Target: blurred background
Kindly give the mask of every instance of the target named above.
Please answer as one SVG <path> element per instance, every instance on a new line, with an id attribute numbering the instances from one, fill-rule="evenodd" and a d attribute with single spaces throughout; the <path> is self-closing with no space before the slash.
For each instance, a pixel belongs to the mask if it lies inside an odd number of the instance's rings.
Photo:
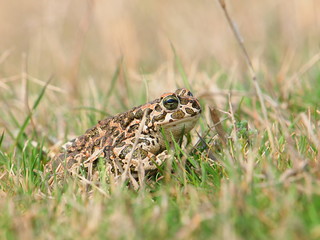
<path id="1" fill-rule="evenodd" d="M 18 1 L 9 1 L 1 0 L 0 6 L 0 105 L 2 118 L 0 124 L 7 128 L 12 121 L 7 113 L 11 112 L 18 119 L 25 117 L 46 81 L 52 79 L 43 101 L 39 106 L 37 121 L 39 126 L 50 128 L 63 125 L 64 114 L 68 114 L 74 106 L 91 106 L 112 115 L 148 100 L 156 98 L 161 93 L 175 90 L 178 87 L 185 87 L 173 50 L 173 46 L 196 96 L 207 96 L 208 103 L 213 102 L 222 108 L 224 102 L 214 98 L 225 90 L 234 89 L 243 90 L 244 93 L 253 91 L 245 60 L 217 1 L 211 0 L 194 1 L 173 0 L 151 1 L 133 0 L 129 1 L 113 0 L 104 1 L 86 0 L 62 0 L 48 1 L 40 0 Z M 226 1 L 230 13 L 243 39 L 261 83 L 262 89 L 272 95 L 288 99 L 290 94 L 299 94 L 299 88 L 312 87 L 314 79 L 319 78 L 319 73 L 320 13 L 320 0 L 272 0 L 266 1 L 244 0 L 242 1 Z"/>

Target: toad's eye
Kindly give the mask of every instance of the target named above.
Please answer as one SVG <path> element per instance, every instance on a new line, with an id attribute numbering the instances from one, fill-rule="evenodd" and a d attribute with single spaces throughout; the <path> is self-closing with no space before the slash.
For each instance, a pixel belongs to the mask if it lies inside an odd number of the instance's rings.
<path id="1" fill-rule="evenodd" d="M 179 104 L 179 101 L 177 97 L 173 95 L 169 96 L 168 96 L 163 99 L 163 104 L 165 108 L 169 110 L 173 110 L 177 108 Z"/>

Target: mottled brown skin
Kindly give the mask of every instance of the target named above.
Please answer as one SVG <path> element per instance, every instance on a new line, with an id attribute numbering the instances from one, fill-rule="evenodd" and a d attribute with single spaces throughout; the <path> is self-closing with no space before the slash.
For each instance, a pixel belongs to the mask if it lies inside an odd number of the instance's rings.
<path id="1" fill-rule="evenodd" d="M 65 144 L 65 151 L 54 157 L 46 166 L 47 172 L 54 173 L 62 175 L 67 170 L 72 173 L 77 172 L 80 166 L 92 174 L 92 169 L 96 164 L 98 158 L 105 158 L 107 172 L 115 176 L 119 176 L 124 170 L 128 162 L 130 162 L 130 171 L 137 172 L 140 163 L 146 172 L 157 169 L 157 165 L 161 165 L 166 158 L 164 137 L 170 142 L 172 135 L 176 141 L 181 138 L 183 134 L 188 133 L 195 125 L 201 113 L 201 108 L 197 99 L 186 89 L 179 89 L 174 93 L 169 93 L 163 94 L 160 98 L 148 103 L 134 108 L 127 112 L 99 121 L 97 125 L 87 130 L 84 135 L 80 136 Z M 137 144 L 131 158 L 130 154 L 135 142 L 137 138 Z M 138 140 L 139 127 L 145 121 Z M 164 134 L 161 133 L 161 127 Z"/>

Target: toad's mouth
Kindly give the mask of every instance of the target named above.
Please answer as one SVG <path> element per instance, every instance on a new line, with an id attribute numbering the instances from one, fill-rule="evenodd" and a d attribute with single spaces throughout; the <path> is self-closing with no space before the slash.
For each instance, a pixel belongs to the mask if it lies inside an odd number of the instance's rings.
<path id="1" fill-rule="evenodd" d="M 186 118 L 180 119 L 176 119 L 171 122 L 160 123 L 159 125 L 164 128 L 166 129 L 168 128 L 175 127 L 179 125 L 179 126 L 188 125 L 192 125 L 194 126 L 198 119 L 199 119 L 200 115 L 199 113 L 198 115 L 192 116 Z"/>

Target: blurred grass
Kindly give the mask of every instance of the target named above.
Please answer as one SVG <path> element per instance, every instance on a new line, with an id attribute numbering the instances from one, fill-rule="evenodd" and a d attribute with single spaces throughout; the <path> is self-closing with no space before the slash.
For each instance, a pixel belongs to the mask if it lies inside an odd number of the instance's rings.
<path id="1" fill-rule="evenodd" d="M 320 32 L 319 1 L 228 1 L 227 4 L 248 49 L 264 95 L 268 118 L 275 143 L 271 146 L 262 113 L 245 62 L 219 7 L 214 1 L 189 2 L 179 1 L 144 2 L 140 1 L 59 1 L 0 2 L 0 165 L 0 239 L 236 239 L 320 239 L 320 184 L 319 179 L 320 111 L 318 102 L 320 90 L 319 44 Z M 190 85 L 195 96 L 199 97 L 205 110 L 196 128 L 191 135 L 191 144 L 186 148 L 175 145 L 176 157 L 160 168 L 159 173 L 147 181 L 144 189 L 139 191 L 118 188 L 112 184 L 103 183 L 89 195 L 82 190 L 86 187 L 77 179 L 68 179 L 63 186 L 50 192 L 43 175 L 43 165 L 48 159 L 47 153 L 74 136 L 81 134 L 100 119 L 124 111 L 157 97 L 161 94 Z M 228 138 L 225 146 L 216 133 L 207 107 L 219 109 L 223 128 Z M 198 140 L 196 130 L 211 150 L 206 151 L 202 143 L 191 155 L 189 149 Z M 218 161 L 210 159 L 212 153 Z M 51 82 L 46 86 L 46 82 L 52 76 Z"/>

